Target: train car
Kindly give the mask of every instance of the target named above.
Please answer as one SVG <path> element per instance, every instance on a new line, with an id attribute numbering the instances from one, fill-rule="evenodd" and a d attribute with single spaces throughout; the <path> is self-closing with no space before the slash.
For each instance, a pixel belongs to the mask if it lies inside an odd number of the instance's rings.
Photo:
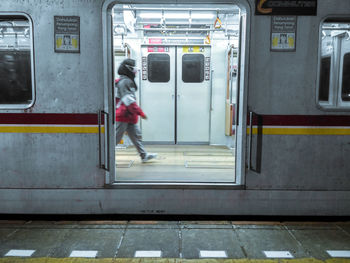
<path id="1" fill-rule="evenodd" d="M 136 214 L 159 215 L 342 216 L 350 215 L 349 141 L 350 124 L 350 2 L 341 0 L 312 0 L 296 1 L 274 0 L 219 0 L 174 1 L 56 0 L 2 0 L 0 7 L 0 214 Z M 146 151 L 159 153 L 155 160 L 143 164 L 126 133 L 120 142 L 116 142 L 116 94 L 119 64 L 127 58 L 135 60 L 138 68 L 134 81 L 137 86 L 136 101 L 149 118 L 138 121 Z"/>

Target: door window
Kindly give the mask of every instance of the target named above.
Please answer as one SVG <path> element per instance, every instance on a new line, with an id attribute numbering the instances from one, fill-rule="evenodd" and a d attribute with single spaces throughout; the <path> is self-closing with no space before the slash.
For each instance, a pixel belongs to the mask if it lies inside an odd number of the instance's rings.
<path id="1" fill-rule="evenodd" d="M 204 56 L 201 54 L 184 54 L 182 58 L 182 78 L 183 82 L 188 83 L 198 83 L 203 82 L 204 78 Z"/>
<path id="2" fill-rule="evenodd" d="M 329 56 L 330 57 L 325 57 L 321 59 L 321 68 L 320 83 L 319 100 L 322 101 L 328 101 L 329 99 L 329 93 L 330 75 L 331 61 L 331 57 Z"/>
<path id="3" fill-rule="evenodd" d="M 152 54 L 148 55 L 148 80 L 151 82 L 168 82 L 170 79 L 170 56 L 167 54 Z"/>

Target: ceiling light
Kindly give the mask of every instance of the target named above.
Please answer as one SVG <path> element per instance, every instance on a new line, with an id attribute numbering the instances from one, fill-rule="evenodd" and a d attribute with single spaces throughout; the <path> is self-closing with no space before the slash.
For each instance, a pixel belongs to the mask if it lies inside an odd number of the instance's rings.
<path id="1" fill-rule="evenodd" d="M 191 14 L 192 19 L 214 19 L 215 17 L 215 15 L 214 14 L 206 13 L 192 13 L 192 16 Z"/>

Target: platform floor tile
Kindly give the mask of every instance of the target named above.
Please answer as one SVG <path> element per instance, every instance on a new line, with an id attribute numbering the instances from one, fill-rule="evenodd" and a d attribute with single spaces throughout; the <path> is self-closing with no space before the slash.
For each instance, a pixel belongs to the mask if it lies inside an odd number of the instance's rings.
<path id="1" fill-rule="evenodd" d="M 200 252 L 202 250 L 213 250 L 217 251 L 220 250 L 226 251 L 228 258 L 244 258 L 245 256 L 239 244 L 235 238 L 235 235 L 232 229 L 182 229 L 181 233 L 182 237 L 182 248 L 183 258 L 192 259 L 199 258 Z"/>
<path id="2" fill-rule="evenodd" d="M 67 221 L 60 222 L 32 222 L 17 224 L 0 224 L 0 263 L 162 263 L 322 263 L 350 263 L 350 258 L 339 258 L 339 251 L 346 251 L 345 256 L 350 250 L 350 235 L 347 230 L 350 224 L 326 223 L 285 223 L 277 222 L 251 223 L 223 221 L 128 221 L 115 223 L 111 221 L 106 221 L 102 224 L 92 221 L 87 222 Z M 264 251 L 288 251 L 295 257 L 292 259 L 268 259 Z M 11 250 L 36 250 L 30 257 L 21 258 L 4 256 Z M 95 251 L 96 258 L 69 258 L 73 250 L 82 251 Z M 157 251 L 157 257 L 161 254 L 161 258 L 135 258 L 136 251 Z M 200 251 L 218 252 L 216 258 L 210 258 L 210 254 L 202 253 Z M 228 259 L 218 259 L 224 251 Z M 332 250 L 338 253 L 332 254 L 326 252 Z M 338 256 L 332 259 L 332 255 Z"/>
<path id="3" fill-rule="evenodd" d="M 348 225 L 340 225 L 338 226 L 350 235 L 350 224 L 346 224 Z"/>
<path id="4" fill-rule="evenodd" d="M 180 249 L 179 243 L 179 233 L 178 229 L 169 229 L 127 229 L 124 236 L 120 246 L 117 251 L 116 257 L 121 258 L 130 258 L 134 257 L 136 251 L 152 251 L 156 250 L 162 252 L 162 258 L 178 258 Z"/>
<path id="5" fill-rule="evenodd" d="M 119 242 L 122 236 L 123 230 L 119 229 L 90 229 L 71 229 L 67 235 L 63 238 L 61 244 L 57 247 L 56 247 L 50 257 L 69 257 L 69 256 L 73 250 L 82 250 L 86 251 L 93 250 L 98 251 L 96 256 L 102 258 L 113 258 Z"/>
<path id="6" fill-rule="evenodd" d="M 290 230 L 293 234 L 300 242 L 305 249 L 309 251 L 310 255 L 317 258 L 322 259 L 327 259 L 331 256 L 325 251 L 330 250 L 350 250 L 350 235 L 341 230 L 337 229 L 304 229 L 302 230 Z"/>
<path id="7" fill-rule="evenodd" d="M 263 251 L 288 251 L 296 258 L 306 258 L 311 256 L 304 249 L 298 240 L 295 239 L 287 230 L 265 229 L 246 229 L 242 228 L 240 229 L 235 229 L 236 234 L 238 239 L 248 258 L 262 259 L 267 257 L 266 256 Z"/>
<path id="8" fill-rule="evenodd" d="M 0 244 L 4 244 L 2 243 L 6 241 L 5 240 L 9 238 L 10 235 L 19 230 L 15 229 L 9 228 L 11 229 L 0 229 Z"/>
<path id="9" fill-rule="evenodd" d="M 1 243 L 0 250 L 1 255 L 3 255 L 9 251 L 13 249 L 22 250 L 36 250 L 31 257 L 41 257 L 52 256 L 54 250 L 57 245 L 64 240 L 64 236 L 70 231 L 67 229 L 18 229 Z"/>

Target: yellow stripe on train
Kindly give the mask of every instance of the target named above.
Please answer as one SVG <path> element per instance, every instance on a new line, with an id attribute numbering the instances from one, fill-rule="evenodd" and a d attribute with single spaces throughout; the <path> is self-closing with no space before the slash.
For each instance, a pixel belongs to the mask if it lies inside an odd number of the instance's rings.
<path id="1" fill-rule="evenodd" d="M 303 128 L 297 127 L 299 128 L 262 128 L 262 134 L 267 135 L 350 135 L 350 128 L 317 128 L 307 127 Z M 258 128 L 253 128 L 253 134 L 258 134 Z M 247 134 L 250 134 L 250 128 L 247 128 Z"/>

